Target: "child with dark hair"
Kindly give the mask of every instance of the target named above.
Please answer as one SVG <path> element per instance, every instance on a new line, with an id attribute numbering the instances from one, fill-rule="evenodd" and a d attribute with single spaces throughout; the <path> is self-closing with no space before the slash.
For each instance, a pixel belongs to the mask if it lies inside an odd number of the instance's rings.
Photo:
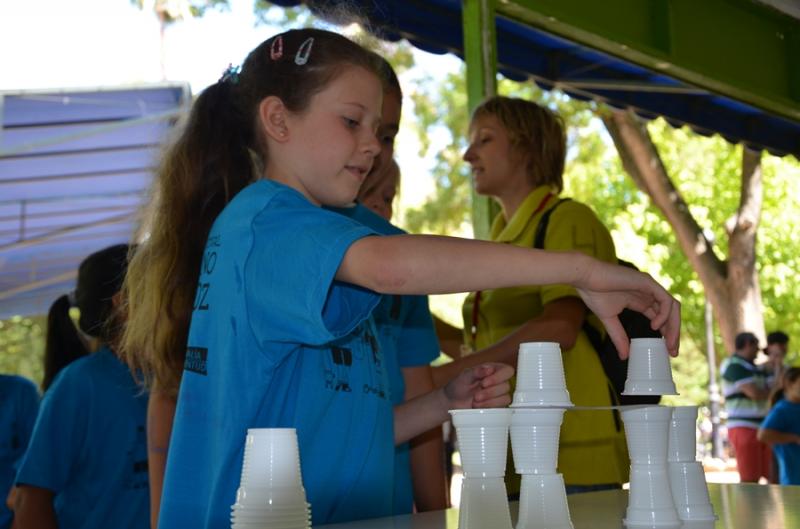
<path id="1" fill-rule="evenodd" d="M 772 408 L 758 430 L 758 438 L 761 442 L 770 444 L 778 463 L 779 481 L 781 485 L 800 485 L 800 368 L 793 367 L 788 369 L 783 373 L 779 388 L 775 392 L 771 399 Z"/>
<path id="2" fill-rule="evenodd" d="M 648 315 L 656 328 L 663 328 L 669 348 L 676 354 L 681 316 L 678 303 L 649 276 L 576 254 L 552 253 L 456 238 L 402 235 L 380 236 L 365 226 L 319 206 L 341 207 L 352 203 L 381 148 L 376 133 L 381 115 L 383 91 L 380 57 L 340 35 L 315 28 L 285 32 L 262 43 L 249 54 L 240 71 L 232 69 L 197 97 L 185 128 L 158 169 L 154 228 L 131 262 L 126 291 L 130 304 L 125 346 L 133 363 L 142 366 L 157 390 L 178 393 L 159 517 L 160 527 L 212 528 L 228 525 L 241 470 L 247 428 L 291 427 L 297 430 L 303 478 L 315 525 L 392 514 L 394 447 L 445 421 L 451 408 L 507 406 L 511 367 L 487 363 L 462 372 L 441 388 L 395 407 L 390 401 L 385 366 L 371 314 L 383 294 L 430 294 L 534 283 L 570 283 L 610 329 L 619 349 L 627 353 L 627 339 L 616 316 L 627 305 Z"/>
<path id="3" fill-rule="evenodd" d="M 124 317 L 118 310 L 121 298 L 120 290 L 126 270 L 129 246 L 116 245 L 90 255 L 80 264 L 75 295 L 76 304 L 80 311 L 79 326 L 84 333 L 99 340 L 102 345 L 97 352 L 73 361 L 58 374 L 45 394 L 29 445 L 17 473 L 15 507 L 16 529 L 67 529 L 144 528 L 149 522 L 147 461 L 145 438 L 145 422 L 147 397 L 126 366 L 115 353 Z"/>

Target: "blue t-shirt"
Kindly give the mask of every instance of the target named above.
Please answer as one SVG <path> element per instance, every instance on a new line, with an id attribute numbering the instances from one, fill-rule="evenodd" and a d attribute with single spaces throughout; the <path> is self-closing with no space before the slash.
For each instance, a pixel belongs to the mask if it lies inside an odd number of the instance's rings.
<path id="1" fill-rule="evenodd" d="M 349 245 L 373 232 L 356 222 L 313 205 L 298 192 L 275 181 L 261 180 L 246 187 L 230 202 L 215 221 L 206 244 L 193 311 L 185 363 L 171 439 L 159 520 L 161 528 L 227 528 L 240 479 L 247 428 L 292 427 L 297 429 L 303 480 L 315 525 L 391 514 L 393 471 L 393 418 L 385 364 L 379 350 L 370 313 L 381 298 L 378 294 L 334 279 Z"/>
<path id="2" fill-rule="evenodd" d="M 14 375 L 0 375 L 0 529 L 6 529 L 11 526 L 12 514 L 6 505 L 5 499 L 14 481 L 20 460 L 26 450 L 36 418 L 39 406 L 39 396 L 36 386 L 28 379 Z"/>
<path id="3" fill-rule="evenodd" d="M 385 295 L 372 314 L 378 331 L 378 340 L 386 362 L 393 405 L 404 402 L 405 388 L 402 368 L 428 365 L 439 356 L 440 349 L 428 304 L 428 296 L 413 296 Z M 393 514 L 404 514 L 411 513 L 413 508 L 413 489 L 411 477 L 409 443 L 404 443 L 395 447 L 395 482 Z M 364 206 L 358 204 L 349 208 L 330 208 L 357 221 L 383 235 L 393 235 L 406 234 L 402 229 L 396 227 Z"/>
<path id="4" fill-rule="evenodd" d="M 762 428 L 800 435 L 800 404 L 783 399 L 777 402 L 762 423 Z M 790 443 L 772 445 L 773 451 L 777 459 L 779 468 L 779 480 L 781 485 L 800 485 L 800 444 Z"/>
<path id="5" fill-rule="evenodd" d="M 106 346 L 97 352 L 74 362 L 62 370 L 44 396 L 28 449 L 21 463 L 15 483 L 49 489 L 55 493 L 54 506 L 60 529 L 108 529 L 141 529 L 149 526 L 149 492 L 147 466 L 146 426 L 147 395 L 135 382 L 129 370 Z"/>

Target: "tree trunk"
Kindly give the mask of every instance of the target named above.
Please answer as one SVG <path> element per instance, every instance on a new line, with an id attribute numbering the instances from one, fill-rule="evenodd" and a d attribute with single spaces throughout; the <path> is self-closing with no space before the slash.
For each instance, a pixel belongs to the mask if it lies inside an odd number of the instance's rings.
<path id="1" fill-rule="evenodd" d="M 714 307 L 714 313 L 726 347 L 731 352 L 733 348 L 735 335 L 742 330 L 749 330 L 763 338 L 764 333 L 761 296 L 755 264 L 755 242 L 762 204 L 760 154 L 743 148 L 742 183 L 739 209 L 734 217 L 728 222 L 729 254 L 727 262 L 716 255 L 713 244 L 691 214 L 686 203 L 672 182 L 644 123 L 631 111 L 610 110 L 601 117 L 615 144 L 625 169 L 639 188 L 649 196 L 651 201 L 662 213 L 674 230 L 680 247 L 703 284 L 708 298 Z"/>

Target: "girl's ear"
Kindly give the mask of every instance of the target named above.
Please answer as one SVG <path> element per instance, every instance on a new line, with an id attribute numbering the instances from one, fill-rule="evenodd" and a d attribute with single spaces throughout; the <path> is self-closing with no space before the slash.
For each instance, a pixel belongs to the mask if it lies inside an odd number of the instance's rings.
<path id="1" fill-rule="evenodd" d="M 273 96 L 269 96 L 262 100 L 259 106 L 259 120 L 262 127 L 267 136 L 275 141 L 282 143 L 288 140 L 288 132 L 287 119 L 288 111 L 280 98 Z"/>

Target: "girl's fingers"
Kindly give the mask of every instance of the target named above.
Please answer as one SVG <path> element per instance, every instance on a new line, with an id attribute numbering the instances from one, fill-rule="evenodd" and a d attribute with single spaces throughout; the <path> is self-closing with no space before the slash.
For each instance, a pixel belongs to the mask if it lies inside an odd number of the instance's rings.
<path id="1" fill-rule="evenodd" d="M 620 359 L 625 360 L 629 354 L 629 339 L 617 316 L 613 316 L 615 317 L 602 319 L 602 322 L 605 327 L 609 337 L 613 343 L 619 355 Z"/>
<path id="2" fill-rule="evenodd" d="M 503 408 L 508 406 L 511 402 L 511 396 L 507 393 L 497 398 L 484 401 L 474 401 L 473 408 Z"/>
<path id="3" fill-rule="evenodd" d="M 474 397 L 474 402 L 481 402 L 494 399 L 494 398 L 510 393 L 510 382 L 504 382 L 499 384 L 487 387 L 477 392 Z"/>
<path id="4" fill-rule="evenodd" d="M 484 388 L 498 384 L 508 380 L 513 376 L 514 370 L 511 366 L 499 363 L 493 363 L 489 364 L 484 364 L 475 369 L 486 368 L 486 375 L 481 378 L 480 386 Z"/>

